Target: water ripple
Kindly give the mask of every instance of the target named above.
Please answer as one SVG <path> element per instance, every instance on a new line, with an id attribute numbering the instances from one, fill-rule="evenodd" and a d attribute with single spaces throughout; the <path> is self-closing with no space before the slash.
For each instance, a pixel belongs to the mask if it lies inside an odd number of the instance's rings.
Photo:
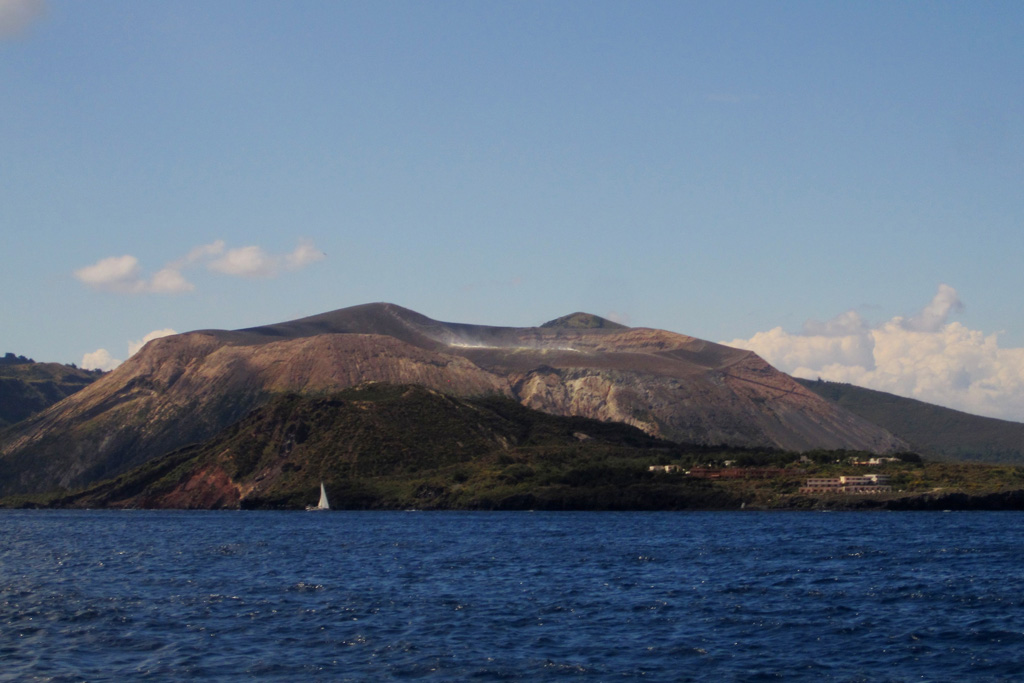
<path id="1" fill-rule="evenodd" d="M 606 680 L 1011 680 L 1024 670 L 1024 597 L 1017 589 L 1024 574 L 1018 555 L 1023 533 L 1014 513 L 888 514 L 604 513 L 248 513 L 0 511 L 0 681 L 240 680 L 439 680 L 517 681 Z"/>

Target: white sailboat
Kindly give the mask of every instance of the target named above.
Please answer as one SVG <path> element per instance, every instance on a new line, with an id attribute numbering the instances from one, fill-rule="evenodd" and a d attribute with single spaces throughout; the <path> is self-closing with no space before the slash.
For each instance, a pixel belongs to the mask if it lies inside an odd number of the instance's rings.
<path id="1" fill-rule="evenodd" d="M 309 511 L 330 510 L 330 507 L 323 482 L 321 482 L 319 503 L 316 505 L 308 505 L 305 510 Z"/>

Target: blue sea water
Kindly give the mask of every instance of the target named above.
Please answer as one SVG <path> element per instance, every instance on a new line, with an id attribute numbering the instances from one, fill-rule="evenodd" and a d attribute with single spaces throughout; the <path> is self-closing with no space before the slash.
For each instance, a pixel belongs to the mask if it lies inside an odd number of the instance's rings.
<path id="1" fill-rule="evenodd" d="M 586 681 L 782 680 L 903 681 L 1020 680 L 1024 675 L 1024 517 L 1016 513 L 829 513 L 699 512 L 644 513 L 7 511 L 0 512 L 0 681 L 202 680 L 359 681 L 387 680 Z"/>

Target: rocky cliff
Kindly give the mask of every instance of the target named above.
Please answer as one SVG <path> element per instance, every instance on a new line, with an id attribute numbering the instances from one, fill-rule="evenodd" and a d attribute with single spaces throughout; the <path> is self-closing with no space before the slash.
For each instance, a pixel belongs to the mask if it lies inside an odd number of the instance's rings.
<path id="1" fill-rule="evenodd" d="M 6 433 L 0 452 L 0 494 L 79 486 L 123 471 L 179 447 L 207 439 L 280 392 L 324 394 L 369 381 L 418 385 L 461 396 L 501 393 L 544 412 L 628 423 L 660 438 L 704 444 L 771 446 L 796 450 L 844 448 L 886 452 L 906 447 L 891 434 L 805 389 L 754 354 L 662 330 L 624 327 L 587 314 L 573 314 L 536 328 L 495 327 L 439 322 L 392 304 L 368 304 L 290 322 L 235 331 L 205 330 L 154 340 L 115 371 Z"/>

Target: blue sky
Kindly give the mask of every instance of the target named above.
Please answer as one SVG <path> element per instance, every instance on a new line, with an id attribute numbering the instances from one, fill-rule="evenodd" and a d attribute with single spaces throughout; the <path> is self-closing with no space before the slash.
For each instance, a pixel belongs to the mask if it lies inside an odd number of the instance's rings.
<path id="1" fill-rule="evenodd" d="M 1 350 L 62 362 L 123 358 L 152 331 L 254 326 L 372 301 L 392 301 L 439 320 L 529 326 L 577 310 L 753 348 L 783 370 L 861 383 L 978 412 L 1024 421 L 1024 5 L 1014 2 L 249 2 L 0 0 L 0 227 L 3 233 Z"/>

